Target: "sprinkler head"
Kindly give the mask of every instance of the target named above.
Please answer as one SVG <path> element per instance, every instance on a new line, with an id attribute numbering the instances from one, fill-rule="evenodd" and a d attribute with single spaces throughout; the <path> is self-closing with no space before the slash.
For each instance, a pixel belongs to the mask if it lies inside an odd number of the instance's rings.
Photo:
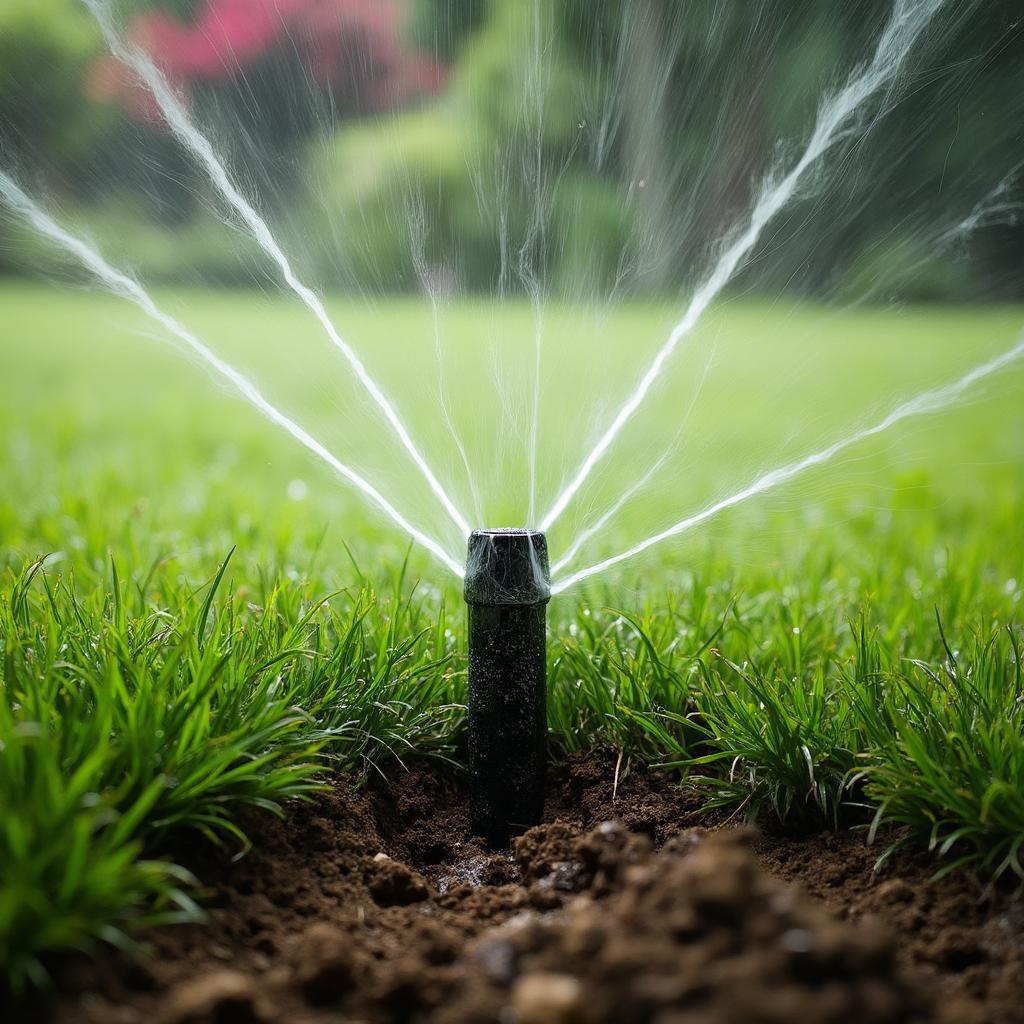
<path id="1" fill-rule="evenodd" d="M 551 595 L 546 538 L 543 533 L 524 529 L 474 530 L 469 539 L 464 591 L 469 613 L 469 661 L 468 704 L 471 826 L 475 833 L 498 845 L 506 845 L 510 837 L 540 822 L 543 810 L 546 751 L 546 605 Z"/>

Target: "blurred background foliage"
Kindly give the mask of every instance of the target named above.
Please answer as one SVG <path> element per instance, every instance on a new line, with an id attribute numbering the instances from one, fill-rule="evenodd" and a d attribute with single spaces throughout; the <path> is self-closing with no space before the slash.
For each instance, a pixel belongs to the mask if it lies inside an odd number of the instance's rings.
<path id="1" fill-rule="evenodd" d="M 805 3 L 649 0 L 131 0 L 116 7 L 128 34 L 159 62 L 313 278 L 329 290 L 524 293 L 604 301 L 619 294 L 669 292 L 691 285 L 765 177 L 805 139 L 822 93 L 866 57 L 892 6 L 887 0 L 809 0 Z M 1019 0 L 956 5 L 933 27 L 906 75 L 872 114 L 871 130 L 848 140 L 830 159 L 833 173 L 792 206 L 734 286 L 867 300 L 1013 298 L 1024 297 L 1024 234 L 1013 203 L 994 203 L 999 214 L 961 240 L 956 229 L 993 190 L 1018 188 L 1024 149 L 1024 31 Z M 104 52 L 97 28 L 79 0 L 5 0 L 0 6 L 0 145 L 6 162 L 147 281 L 251 284 L 269 272 L 238 235 L 223 226 L 219 209 L 199 172 L 166 133 L 148 98 Z M 0 271 L 37 270 L 42 257 L 33 240 L 0 223 Z"/>

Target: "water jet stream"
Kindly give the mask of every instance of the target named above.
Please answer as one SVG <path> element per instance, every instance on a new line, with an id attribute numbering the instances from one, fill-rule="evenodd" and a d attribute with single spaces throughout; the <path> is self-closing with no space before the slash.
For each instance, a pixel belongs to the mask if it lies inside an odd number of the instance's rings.
<path id="1" fill-rule="evenodd" d="M 545 231 L 545 220 L 542 195 L 544 177 L 542 168 L 545 77 L 541 56 L 541 21 L 539 0 L 534 0 L 531 25 L 531 52 L 528 76 L 532 98 L 535 105 L 533 113 L 535 135 L 533 149 L 532 189 L 534 198 L 533 223 L 519 251 L 519 275 L 531 298 L 534 316 L 534 360 L 530 420 L 527 453 L 529 486 L 527 508 L 527 522 L 532 524 L 536 515 L 536 490 L 544 328 L 543 313 L 543 271 L 540 276 L 529 266 L 530 250 L 542 251 Z"/>
<path id="2" fill-rule="evenodd" d="M 579 571 L 551 585 L 552 594 L 559 593 L 576 584 L 640 553 L 662 541 L 678 535 L 712 518 L 719 513 L 792 479 L 806 470 L 825 463 L 841 452 L 863 440 L 883 432 L 904 419 L 937 411 L 953 403 L 975 383 L 1003 369 L 1024 356 L 1024 334 L 1016 345 L 988 362 L 976 367 L 954 382 L 923 392 L 899 405 L 882 420 L 795 462 L 768 472 L 740 491 L 716 502 L 697 513 L 640 542 L 627 550 Z"/>
<path id="3" fill-rule="evenodd" d="M 28 195 L 13 178 L 0 169 L 0 198 L 24 218 L 44 237 L 76 258 L 113 293 L 132 302 L 174 335 L 225 379 L 268 419 L 285 429 L 289 434 L 355 486 L 404 531 L 429 551 L 460 578 L 464 575 L 462 566 L 435 541 L 412 524 L 360 474 L 339 460 L 300 426 L 270 403 L 250 380 L 219 357 L 176 319 L 159 309 L 148 294 L 135 280 L 108 264 L 97 250 L 63 228 Z"/>
<path id="4" fill-rule="evenodd" d="M 871 61 L 851 76 L 840 90 L 827 98 L 819 108 L 814 129 L 802 156 L 789 172 L 779 180 L 770 177 L 762 188 L 744 230 L 735 236 L 720 257 L 712 272 L 694 294 L 683 316 L 677 323 L 638 384 L 538 526 L 541 531 L 548 531 L 565 509 L 641 404 L 679 342 L 692 331 L 708 307 L 738 271 L 758 241 L 765 227 L 790 201 L 807 173 L 835 143 L 851 131 L 851 120 L 864 102 L 895 77 L 919 36 L 946 0 L 896 0 L 893 13 L 879 40 Z"/>
<path id="5" fill-rule="evenodd" d="M 604 528 L 635 494 L 643 488 L 657 473 L 668 458 L 667 451 L 636 481 L 622 493 L 612 506 L 591 525 L 582 530 L 574 539 L 561 557 L 551 567 L 551 573 L 556 574 L 572 562 L 578 553 L 592 537 L 600 533 Z"/>
<path id="6" fill-rule="evenodd" d="M 411 255 L 414 269 L 421 288 L 430 302 L 432 331 L 438 375 L 438 397 L 443 418 L 449 434 L 460 456 L 470 492 L 477 523 L 484 522 L 481 500 L 465 444 L 454 421 L 449 404 L 445 383 L 444 362 L 438 290 L 432 279 L 425 252 L 426 215 L 421 196 L 410 196 L 406 211 L 411 233 Z"/>
<path id="7" fill-rule="evenodd" d="M 329 317 L 319 296 L 296 277 L 288 259 L 274 238 L 267 224 L 233 182 L 210 142 L 196 127 L 165 77 L 145 52 L 126 43 L 114 27 L 108 0 L 82 0 L 98 23 L 107 45 L 114 57 L 127 66 L 150 91 L 176 138 L 207 172 L 213 184 L 263 251 L 276 263 L 285 282 L 317 319 L 334 345 L 343 353 L 361 383 L 381 410 L 434 493 L 465 538 L 471 533 L 469 523 L 457 508 L 424 459 L 390 401 L 370 375 L 356 353 L 339 334 Z"/>

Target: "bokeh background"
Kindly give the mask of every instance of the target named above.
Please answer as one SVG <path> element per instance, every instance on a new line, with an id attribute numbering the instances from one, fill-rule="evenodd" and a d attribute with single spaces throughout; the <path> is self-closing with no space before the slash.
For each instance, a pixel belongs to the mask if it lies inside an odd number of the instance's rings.
<path id="1" fill-rule="evenodd" d="M 493 294 L 543 288 L 546 294 L 607 297 L 612 292 L 665 294 L 686 286 L 720 236 L 746 208 L 762 177 L 803 138 L 822 92 L 865 58 L 892 6 L 885 0 L 682 4 L 671 0 L 516 0 L 127 0 L 115 5 L 127 34 L 155 58 L 229 156 L 232 166 L 300 256 L 306 273 L 330 291 L 371 292 L 441 290 Z M 899 81 L 872 112 L 872 130 L 841 151 L 825 181 L 789 210 L 735 287 L 878 300 L 975 300 L 1024 296 L 1024 229 L 1010 217 L 994 217 L 964 244 L 933 245 L 1013 173 L 1023 158 L 1024 39 L 1016 0 L 991 0 L 983 4 L 952 4 L 929 30 Z M 268 269 L 218 223 L 217 206 L 199 171 L 168 136 L 151 101 L 104 51 L 96 25 L 79 0 L 5 0 L 0 11 L 0 147 L 9 159 L 150 283 L 250 284 Z M 19 274 L 38 267 L 39 253 L 5 226 L 0 237 L 0 271 Z"/>

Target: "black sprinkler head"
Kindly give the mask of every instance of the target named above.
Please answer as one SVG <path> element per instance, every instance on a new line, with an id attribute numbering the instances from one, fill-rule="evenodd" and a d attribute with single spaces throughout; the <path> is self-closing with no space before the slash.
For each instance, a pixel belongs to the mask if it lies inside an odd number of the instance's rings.
<path id="1" fill-rule="evenodd" d="M 472 830 L 495 844 L 506 844 L 510 837 L 540 822 L 543 810 L 546 751 L 546 605 L 550 597 L 550 578 L 546 539 L 542 532 L 520 529 L 474 530 L 469 539 L 464 591 L 469 610 L 469 665 L 468 698 L 469 749 L 471 776 L 470 807 Z"/>

